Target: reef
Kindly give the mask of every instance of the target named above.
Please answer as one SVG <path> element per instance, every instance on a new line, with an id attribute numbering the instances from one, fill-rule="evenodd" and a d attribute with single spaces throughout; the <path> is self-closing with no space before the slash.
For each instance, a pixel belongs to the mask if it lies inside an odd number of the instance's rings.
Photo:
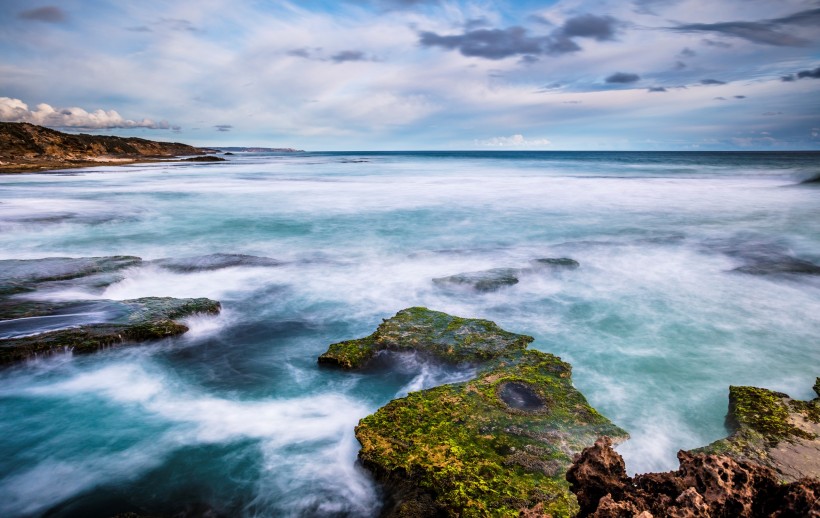
<path id="1" fill-rule="evenodd" d="M 622 457 L 612 449 L 612 442 L 607 438 L 601 438 L 593 446 L 584 450 L 576 459 L 567 476 L 580 505 L 579 517 L 614 518 L 688 517 L 693 518 L 730 517 L 747 518 L 776 518 L 820 516 L 820 481 L 816 478 L 803 478 L 784 485 L 774 470 L 756 463 L 734 459 L 730 456 L 680 451 L 678 455 L 680 466 L 678 471 L 627 476 Z"/>
<path id="2" fill-rule="evenodd" d="M 282 262 L 272 258 L 242 254 L 236 254 L 216 253 L 207 255 L 186 257 L 159 259 L 151 262 L 152 263 L 172 271 L 180 273 L 186 273 L 200 271 L 208 271 L 231 267 L 241 266 L 258 267 L 273 267 L 282 265 Z"/>
<path id="3" fill-rule="evenodd" d="M 820 478 L 820 377 L 813 387 L 819 397 L 809 401 L 791 399 L 788 395 L 762 388 L 743 386 L 731 386 L 729 392 L 729 407 L 726 423 L 731 435 L 694 451 L 729 456 L 737 460 L 756 463 L 771 468 L 783 482 L 794 481 L 804 477 Z"/>
<path id="4" fill-rule="evenodd" d="M 445 516 L 518 516 L 520 510 L 537 508 L 555 518 L 572 516 L 580 509 L 565 477 L 574 455 L 604 435 L 624 440 L 628 435 L 595 410 L 571 383 L 571 366 L 551 354 L 525 348 L 533 338 L 504 331 L 491 321 L 460 318 L 422 308 L 410 308 L 383 322 L 371 337 L 331 345 L 319 361 L 347 368 L 363 367 L 379 351 L 416 351 L 447 362 L 467 362 L 477 366 L 477 375 L 469 381 L 431 388 L 394 400 L 361 421 L 354 432 L 362 446 L 357 458 L 383 484 L 387 495 L 384 516 L 403 517 Z"/>
<path id="5" fill-rule="evenodd" d="M 581 265 L 571 258 L 540 258 L 530 261 L 531 266 L 526 268 L 495 268 L 487 270 L 461 273 L 444 277 L 434 278 L 433 283 L 441 287 L 469 288 L 480 293 L 492 292 L 519 283 L 521 276 L 537 273 L 547 270 L 576 269 Z"/>
<path id="6" fill-rule="evenodd" d="M 105 301 L 111 306 L 117 306 L 125 315 L 112 322 L 88 324 L 21 337 L 0 339 L 0 364 L 11 363 L 31 358 L 69 350 L 75 353 L 86 353 L 119 344 L 140 342 L 174 336 L 185 332 L 189 329 L 177 320 L 195 314 L 218 314 L 221 308 L 220 303 L 206 298 L 178 299 L 167 297 L 148 297 L 138 299 L 119 301 Z M 46 306 L 28 306 L 27 317 L 48 315 L 66 306 L 57 303 Z"/>
<path id="7" fill-rule="evenodd" d="M 119 344 L 142 342 L 181 334 L 189 329 L 178 320 L 194 314 L 217 314 L 221 308 L 220 303 L 206 298 L 177 299 L 168 297 L 152 297 L 119 301 L 101 299 L 64 301 L 48 299 L 50 291 L 68 288 L 89 291 L 99 290 L 123 278 L 122 270 L 142 264 L 142 259 L 132 256 L 70 258 L 58 257 L 29 260 L 0 260 L 0 365 L 68 350 L 78 353 L 84 353 Z M 23 296 L 37 296 L 33 300 Z"/>

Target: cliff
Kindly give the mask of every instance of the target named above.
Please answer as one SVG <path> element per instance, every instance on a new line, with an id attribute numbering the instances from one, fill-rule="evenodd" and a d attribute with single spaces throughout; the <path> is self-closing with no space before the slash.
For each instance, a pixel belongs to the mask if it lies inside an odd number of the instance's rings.
<path id="1" fill-rule="evenodd" d="M 159 142 L 133 137 L 129 138 L 82 134 L 68 134 L 47 128 L 27 123 L 0 122 L 0 172 L 25 172 L 49 169 L 58 169 L 74 167 L 84 167 L 109 163 L 127 163 L 153 159 L 168 158 L 184 155 L 204 155 L 206 150 L 183 144 Z"/>

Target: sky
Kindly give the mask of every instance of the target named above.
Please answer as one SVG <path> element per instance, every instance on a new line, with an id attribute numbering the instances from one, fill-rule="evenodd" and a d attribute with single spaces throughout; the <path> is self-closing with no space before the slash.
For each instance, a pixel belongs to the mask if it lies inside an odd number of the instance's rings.
<path id="1" fill-rule="evenodd" d="M 66 131 L 132 136 L 202 145 L 293 147 L 309 150 L 512 150 L 820 150 L 820 0 L 646 0 L 464 1 L 432 0 L 241 1 L 235 0 L 0 0 L 0 120 L 34 123 Z"/>

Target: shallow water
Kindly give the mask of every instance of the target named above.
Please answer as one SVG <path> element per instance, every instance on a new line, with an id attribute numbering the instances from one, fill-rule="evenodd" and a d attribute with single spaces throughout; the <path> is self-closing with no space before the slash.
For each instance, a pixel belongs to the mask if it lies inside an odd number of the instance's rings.
<path id="1" fill-rule="evenodd" d="M 574 366 L 573 381 L 597 409 L 631 433 L 632 439 L 619 447 L 630 472 L 672 469 L 677 449 L 700 446 L 723 436 L 729 384 L 756 384 L 808 399 L 820 362 L 820 275 L 747 275 L 731 271 L 758 257 L 794 257 L 820 264 L 820 187 L 796 183 L 817 174 L 818 154 L 752 153 L 318 153 L 282 156 L 238 155 L 218 164 L 157 164 L 0 178 L 0 259 L 133 255 L 145 259 L 105 289 L 78 282 L 54 283 L 49 292 L 30 295 L 53 300 L 126 299 L 145 296 L 212 297 L 224 303 L 221 316 L 191 318 L 187 335 L 139 347 L 112 349 L 88 356 L 64 354 L 0 370 L 0 516 L 109 516 L 117 512 L 212 509 L 233 516 L 371 516 L 379 510 L 379 490 L 354 463 L 358 447 L 352 430 L 360 418 L 408 391 L 468 378 L 470 374 L 423 363 L 411 355 L 400 357 L 398 369 L 352 374 L 319 368 L 314 360 L 332 342 L 369 334 L 381 320 L 417 304 L 459 315 L 492 319 L 507 330 L 534 335 L 533 347 L 557 354 Z M 487 294 L 439 287 L 431 279 L 494 268 L 522 268 L 518 283 Z M 195 258 L 216 253 L 254 255 L 279 261 L 211 268 L 213 260 Z M 571 257 L 582 265 L 573 270 L 531 268 L 534 258 Z M 61 316 L 60 326 L 91 318 L 94 307 Z M 31 332 L 31 325 L 20 323 L 6 333 Z"/>

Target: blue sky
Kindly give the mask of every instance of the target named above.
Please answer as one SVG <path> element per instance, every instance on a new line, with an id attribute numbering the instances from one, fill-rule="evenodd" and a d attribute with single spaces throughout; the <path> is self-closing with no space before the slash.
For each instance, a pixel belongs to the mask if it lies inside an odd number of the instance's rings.
<path id="1" fill-rule="evenodd" d="M 0 24 L 0 120 L 27 121 L 67 130 L 181 141 L 199 145 L 291 146 L 312 150 L 496 149 L 820 149 L 820 3 L 816 0 L 589 0 L 525 1 L 363 0 L 306 2 L 202 0 L 156 1 L 4 0 Z"/>

